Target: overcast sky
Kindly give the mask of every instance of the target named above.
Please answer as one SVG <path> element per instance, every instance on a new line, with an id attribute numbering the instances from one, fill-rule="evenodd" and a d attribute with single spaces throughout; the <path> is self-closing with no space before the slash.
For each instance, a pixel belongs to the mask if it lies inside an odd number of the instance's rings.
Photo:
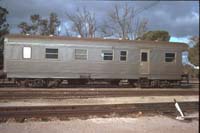
<path id="1" fill-rule="evenodd" d="M 1 6 L 6 8 L 9 12 L 7 19 L 11 29 L 10 32 L 15 33 L 20 32 L 16 29 L 18 24 L 23 21 L 28 21 L 31 14 L 39 14 L 44 17 L 48 17 L 51 12 L 56 12 L 59 16 L 62 23 L 62 28 L 67 19 L 64 12 L 69 11 L 73 12 L 77 7 L 85 7 L 91 11 L 95 12 L 98 23 L 99 22 L 104 19 L 107 12 L 111 9 L 114 4 L 118 4 L 122 5 L 126 3 L 130 6 L 136 9 L 144 7 L 156 1 L 141 1 L 143 2 L 138 1 L 130 2 L 132 1 L 125 2 L 103 1 L 80 1 L 72 0 L 74 1 L 64 0 L 6 0 L 1 0 L 0 2 Z M 138 17 L 148 19 L 149 23 L 148 28 L 150 30 L 165 30 L 169 32 L 171 36 L 181 38 L 185 38 L 190 36 L 199 35 L 199 1 L 162 1 L 158 2 L 152 7 L 139 14 Z"/>

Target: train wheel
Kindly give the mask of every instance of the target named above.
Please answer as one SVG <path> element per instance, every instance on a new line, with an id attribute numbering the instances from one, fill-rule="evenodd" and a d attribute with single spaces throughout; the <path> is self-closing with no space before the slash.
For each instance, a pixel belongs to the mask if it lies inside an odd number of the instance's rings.
<path id="1" fill-rule="evenodd" d="M 142 78 L 142 80 L 141 78 L 139 82 L 140 84 L 141 89 L 142 88 L 146 88 L 150 87 L 150 81 L 146 78 Z"/>
<path id="2" fill-rule="evenodd" d="M 88 80 L 84 79 L 80 79 L 82 80 L 79 80 L 79 84 L 84 85 L 88 83 Z"/>
<path id="3" fill-rule="evenodd" d="M 59 87 L 62 82 L 62 80 L 57 79 L 53 79 L 51 80 L 47 80 L 47 82 L 46 83 L 48 88 Z"/>
<path id="4" fill-rule="evenodd" d="M 32 87 L 36 88 L 43 87 L 43 81 L 40 79 L 34 79 L 36 80 L 32 80 Z"/>
<path id="5" fill-rule="evenodd" d="M 129 84 L 133 87 L 138 87 L 138 83 L 137 80 L 128 80 Z"/>
<path id="6" fill-rule="evenodd" d="M 158 80 L 153 80 L 150 82 L 150 86 L 154 88 L 159 88 L 160 86 L 160 81 Z"/>
<path id="7" fill-rule="evenodd" d="M 112 85 L 119 85 L 119 80 L 111 80 L 110 83 Z"/>
<path id="8" fill-rule="evenodd" d="M 26 80 L 22 79 L 19 79 L 15 80 L 15 82 L 16 83 L 18 87 L 22 87 L 22 88 L 26 87 Z"/>
<path id="9" fill-rule="evenodd" d="M 164 88 L 167 87 L 165 88 L 170 87 L 170 85 L 168 81 L 166 80 L 162 81 L 160 81 L 160 83 L 159 87 L 162 88 Z"/>
<path id="10" fill-rule="evenodd" d="M 27 80 L 25 84 L 26 87 L 32 88 L 33 86 L 33 80 Z"/>
<path id="11" fill-rule="evenodd" d="M 68 84 L 71 85 L 84 85 L 88 83 L 88 80 L 86 79 L 70 79 L 72 80 L 68 80 Z"/>

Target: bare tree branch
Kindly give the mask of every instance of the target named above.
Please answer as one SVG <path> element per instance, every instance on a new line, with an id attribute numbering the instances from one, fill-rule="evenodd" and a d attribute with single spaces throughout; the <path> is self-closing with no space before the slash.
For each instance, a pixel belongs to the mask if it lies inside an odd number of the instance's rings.
<path id="1" fill-rule="evenodd" d="M 138 14 L 150 8 L 158 3 L 158 1 L 155 2 L 146 6 L 142 8 L 137 9 L 137 11 L 134 7 L 130 7 L 127 5 L 123 6 L 115 5 L 112 10 L 108 13 L 107 17 L 107 21 L 104 21 L 104 24 L 101 25 L 101 32 L 103 35 L 103 37 L 108 36 L 121 37 L 119 38 L 126 39 L 134 39 L 139 36 L 141 36 L 146 32 L 147 28 L 148 21 L 144 19 L 140 22 L 138 17 L 136 17 Z"/>
<path id="2" fill-rule="evenodd" d="M 87 8 L 83 8 L 81 9 L 77 8 L 76 13 L 71 13 L 67 12 L 66 15 L 69 21 L 70 21 L 72 25 L 71 29 L 73 33 L 74 32 L 84 38 L 93 38 L 95 37 L 95 33 L 97 29 L 96 25 L 96 21 L 95 14 L 87 10 L 85 9 Z"/>
<path id="3" fill-rule="evenodd" d="M 127 39 L 129 38 L 129 34 L 133 32 L 133 28 L 134 12 L 134 8 L 131 8 L 126 5 L 123 7 L 121 7 L 117 5 L 115 5 L 113 9 L 108 14 L 108 21 L 105 21 L 101 28 L 101 32 L 102 32 L 106 35 L 115 35 L 123 39 Z"/>
<path id="4" fill-rule="evenodd" d="M 135 30 L 133 31 L 135 31 L 134 36 L 134 38 L 142 37 L 145 32 L 147 32 L 147 30 L 148 20 L 146 19 L 142 19 L 140 22 L 139 19 L 137 19 L 137 22 L 135 26 Z"/>

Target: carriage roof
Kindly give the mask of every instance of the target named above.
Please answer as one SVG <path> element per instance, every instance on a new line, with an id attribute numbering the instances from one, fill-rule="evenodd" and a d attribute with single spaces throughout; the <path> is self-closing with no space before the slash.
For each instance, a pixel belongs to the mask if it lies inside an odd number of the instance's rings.
<path id="1" fill-rule="evenodd" d="M 51 41 L 59 43 L 63 43 L 69 41 L 77 41 L 88 42 L 92 43 L 93 42 L 97 43 L 100 42 L 108 44 L 122 44 L 120 45 L 127 44 L 132 44 L 130 45 L 137 44 L 151 45 L 162 46 L 166 46 L 181 47 L 181 48 L 186 50 L 188 47 L 189 46 L 185 43 L 172 42 L 158 41 L 154 41 L 136 40 L 128 40 L 112 39 L 94 38 L 81 38 L 75 37 L 57 36 L 51 36 L 33 35 L 25 35 L 13 34 L 9 34 L 11 35 L 6 35 L 5 37 L 7 40 L 12 42 L 13 41 L 17 42 L 24 41 L 34 42 L 35 41 L 44 41 L 51 42 Z"/>

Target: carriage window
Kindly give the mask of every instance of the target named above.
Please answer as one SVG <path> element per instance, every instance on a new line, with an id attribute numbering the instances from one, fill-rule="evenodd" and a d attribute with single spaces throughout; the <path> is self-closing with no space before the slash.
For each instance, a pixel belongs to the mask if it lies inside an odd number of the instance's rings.
<path id="1" fill-rule="evenodd" d="M 102 54 L 103 60 L 113 60 L 113 51 L 111 50 L 102 50 Z"/>
<path id="2" fill-rule="evenodd" d="M 165 53 L 165 62 L 174 62 L 175 60 L 175 53 Z"/>
<path id="3" fill-rule="evenodd" d="M 58 49 L 48 48 L 46 48 L 46 53 L 45 57 L 49 59 L 58 59 Z"/>
<path id="4" fill-rule="evenodd" d="M 120 61 L 126 61 L 127 59 L 127 51 L 120 51 Z"/>
<path id="5" fill-rule="evenodd" d="M 26 59 L 30 59 L 31 57 L 31 47 L 23 47 L 23 58 Z"/>
<path id="6" fill-rule="evenodd" d="M 141 55 L 141 61 L 143 62 L 147 62 L 148 61 L 148 57 L 147 52 L 142 52 Z"/>
<path id="7" fill-rule="evenodd" d="M 78 60 L 87 60 L 87 50 L 85 49 L 75 49 L 75 59 Z"/>

